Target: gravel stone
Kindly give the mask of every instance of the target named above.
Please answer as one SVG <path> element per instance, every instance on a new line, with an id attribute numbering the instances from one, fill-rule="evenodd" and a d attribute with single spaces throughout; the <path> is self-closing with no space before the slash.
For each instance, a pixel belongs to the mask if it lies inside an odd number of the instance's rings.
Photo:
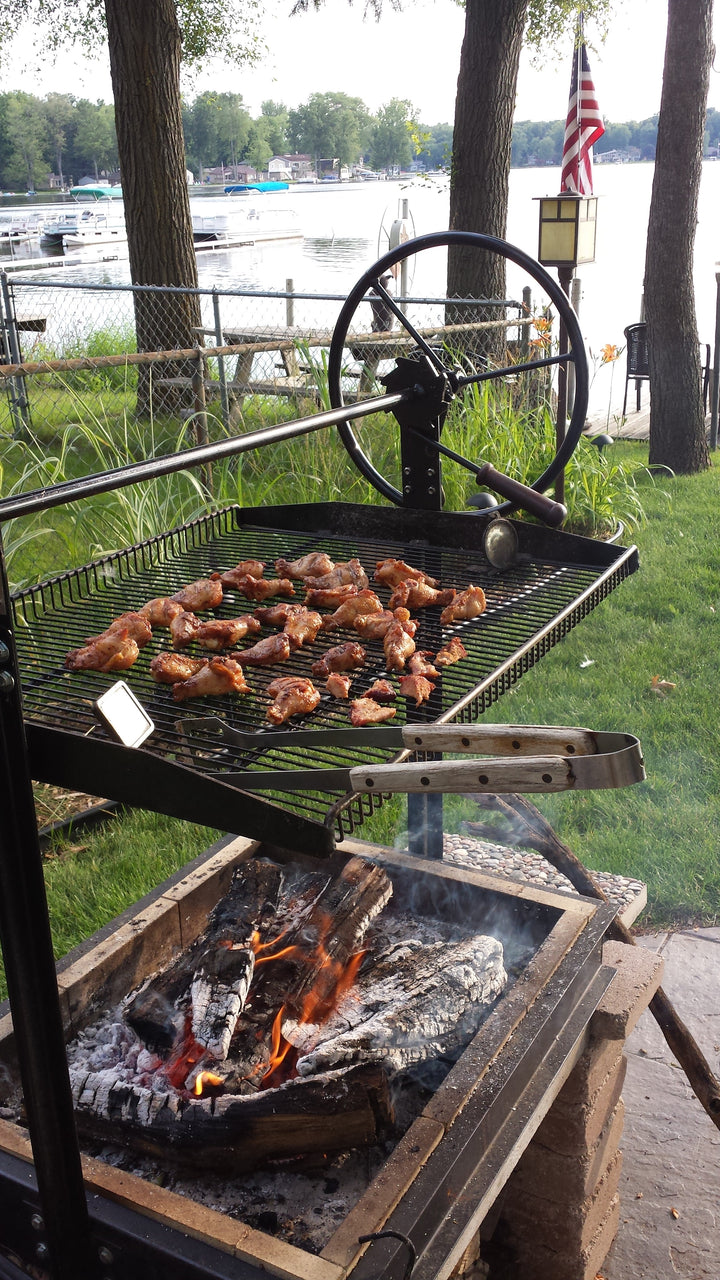
<path id="1" fill-rule="evenodd" d="M 573 887 L 569 879 L 539 854 L 533 851 L 520 853 L 515 850 L 464 835 L 444 835 L 444 856 L 447 861 L 524 883 L 532 883 L 576 896 L 580 896 Z M 598 886 L 619 911 L 625 910 L 644 889 L 644 885 L 637 880 L 605 872 L 589 872 Z"/>

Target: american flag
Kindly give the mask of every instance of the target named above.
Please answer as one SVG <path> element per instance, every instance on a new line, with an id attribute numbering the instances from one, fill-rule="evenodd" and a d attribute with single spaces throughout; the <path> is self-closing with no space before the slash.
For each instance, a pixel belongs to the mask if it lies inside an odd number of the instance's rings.
<path id="1" fill-rule="evenodd" d="M 592 166 L 592 146 L 605 132 L 590 71 L 585 42 L 579 27 L 576 47 L 574 51 L 569 103 L 564 136 L 561 178 L 561 191 L 574 192 L 583 196 L 593 195 Z"/>

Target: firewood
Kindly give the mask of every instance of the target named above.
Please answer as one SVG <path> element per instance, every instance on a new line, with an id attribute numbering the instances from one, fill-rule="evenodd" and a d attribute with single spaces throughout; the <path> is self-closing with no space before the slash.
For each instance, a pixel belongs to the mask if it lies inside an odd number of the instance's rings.
<path id="1" fill-rule="evenodd" d="M 161 1093 L 136 1085 L 117 1081 L 110 1071 L 71 1076 L 77 1127 L 82 1136 L 90 1140 L 119 1143 L 151 1156 L 192 1168 L 230 1174 L 245 1171 L 267 1162 L 315 1152 L 334 1151 L 377 1143 L 393 1120 L 387 1077 L 378 1064 L 365 1065 L 304 1080 L 296 1079 L 274 1089 L 242 1097 L 235 1095 L 187 1100 L 170 1093 Z"/>
<path id="2" fill-rule="evenodd" d="M 268 918 L 274 919 L 283 883 L 282 868 L 268 862 L 252 860 L 236 869 L 230 888 L 210 916 L 207 930 L 163 972 L 151 978 L 127 1004 L 124 1017 L 149 1050 L 164 1054 L 171 1049 L 184 1025 L 184 1011 L 181 1002 L 190 990 L 196 977 L 200 975 L 196 996 L 198 1002 L 210 1004 L 214 985 L 217 1001 L 221 1000 L 221 989 L 225 989 L 225 999 L 229 1007 L 234 1007 L 233 995 L 238 1001 L 238 1013 L 244 1002 L 252 973 L 249 966 L 247 945 L 254 931 L 264 928 Z M 221 1014 L 218 1007 L 213 1016 L 229 1020 L 223 1037 L 229 1041 L 227 1030 L 232 1021 L 231 1013 Z M 203 1044 L 200 1014 L 193 1013 L 193 1022 L 201 1033 L 197 1037 Z M 209 1023 L 205 1032 L 212 1038 L 222 1033 L 212 1031 Z"/>
<path id="3" fill-rule="evenodd" d="M 482 935 L 452 944 L 446 943 L 412 949 L 403 960 L 375 967 L 359 978 L 357 985 L 326 1022 L 319 1026 L 284 1022 L 282 1031 L 300 1053 L 296 1069 L 301 1076 L 309 1076 L 358 1061 L 381 1061 L 392 1071 L 400 1071 L 431 1058 L 454 1058 L 475 1032 L 506 983 L 502 945 L 494 938 Z"/>
<path id="4" fill-rule="evenodd" d="M 583 895 L 607 901 L 606 896 L 594 880 L 591 874 L 569 847 L 560 840 L 537 807 L 521 795 L 478 795 L 473 797 L 481 808 L 496 810 L 503 814 L 513 827 L 516 844 L 518 822 L 523 828 L 522 842 L 536 850 L 569 879 L 576 890 Z M 683 1070 L 694 1093 L 716 1127 L 720 1129 L 720 1083 L 692 1034 L 661 987 L 650 1000 L 649 1007 L 669 1047 Z M 636 946 L 634 937 L 617 916 L 608 931 L 612 939 Z"/>
<path id="5" fill-rule="evenodd" d="M 237 944 L 229 948 L 216 947 L 196 970 L 191 986 L 190 997 L 192 1012 L 191 1027 L 195 1040 L 218 1061 L 223 1061 L 227 1056 L 238 1018 L 245 1005 L 254 971 L 254 954 L 251 949 Z"/>

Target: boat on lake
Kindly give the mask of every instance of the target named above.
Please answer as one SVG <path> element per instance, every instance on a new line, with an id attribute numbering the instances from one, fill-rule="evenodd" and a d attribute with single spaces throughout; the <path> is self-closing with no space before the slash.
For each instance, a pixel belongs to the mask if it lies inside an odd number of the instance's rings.
<path id="1" fill-rule="evenodd" d="M 114 203 L 122 198 L 121 186 L 106 186 L 102 184 L 85 184 L 71 189 L 73 204 L 62 207 L 56 215 L 47 219 L 44 224 L 40 242 L 44 248 L 65 249 L 124 242 L 127 238 L 122 204 Z"/>
<path id="2" fill-rule="evenodd" d="M 13 241 L 34 239 L 39 237 L 43 228 L 44 220 L 43 216 L 40 212 L 27 210 L 23 211 L 10 210 L 0 214 L 0 240 Z"/>
<path id="3" fill-rule="evenodd" d="M 290 184 L 278 182 L 260 182 L 253 184 L 235 184 L 225 187 L 223 196 L 190 199 L 194 241 L 197 247 L 217 245 L 237 246 L 301 238 L 303 233 L 299 215 L 285 200 Z"/>

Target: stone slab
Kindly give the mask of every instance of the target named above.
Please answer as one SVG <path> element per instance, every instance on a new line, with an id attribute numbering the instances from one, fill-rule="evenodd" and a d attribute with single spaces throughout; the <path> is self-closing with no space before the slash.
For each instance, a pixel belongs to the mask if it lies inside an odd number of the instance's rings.
<path id="1" fill-rule="evenodd" d="M 705 930 L 664 935 L 658 938 L 658 953 L 665 962 L 665 974 L 662 981 L 663 988 L 705 1055 L 716 1074 L 720 1074 L 720 940 L 718 930 Z M 653 1017 L 641 1020 L 640 1033 L 634 1044 L 635 1051 L 666 1062 L 673 1062 L 673 1056 Z"/>
<path id="2" fill-rule="evenodd" d="M 650 1013 L 646 1011 L 627 1043 L 628 1069 L 623 1092 L 626 1109 L 623 1173 L 620 1184 L 622 1211 L 618 1237 L 600 1272 L 608 1280 L 717 1280 L 720 1275 L 720 1133 L 706 1115 L 669 1050 Z M 718 1024 L 720 981 L 720 930 L 716 928 L 649 935 L 637 939 L 644 948 L 661 952 L 667 963 L 662 985 L 697 1039 L 713 1070 L 720 1071 Z"/>
<path id="3" fill-rule="evenodd" d="M 598 1280 L 598 1275 L 604 1280 L 604 1260 L 617 1232 L 620 1218 L 620 1197 L 616 1194 L 611 1201 L 606 1213 L 587 1248 L 579 1255 L 575 1250 L 563 1247 L 562 1241 L 558 1239 L 558 1249 L 552 1249 L 535 1241 L 514 1256 L 512 1236 L 508 1240 L 509 1247 L 503 1256 L 492 1255 L 490 1274 L 498 1280 Z M 622 1280 L 636 1280 L 632 1273 L 628 1273 Z M 670 1280 L 663 1275 L 658 1274 L 654 1280 Z"/>

